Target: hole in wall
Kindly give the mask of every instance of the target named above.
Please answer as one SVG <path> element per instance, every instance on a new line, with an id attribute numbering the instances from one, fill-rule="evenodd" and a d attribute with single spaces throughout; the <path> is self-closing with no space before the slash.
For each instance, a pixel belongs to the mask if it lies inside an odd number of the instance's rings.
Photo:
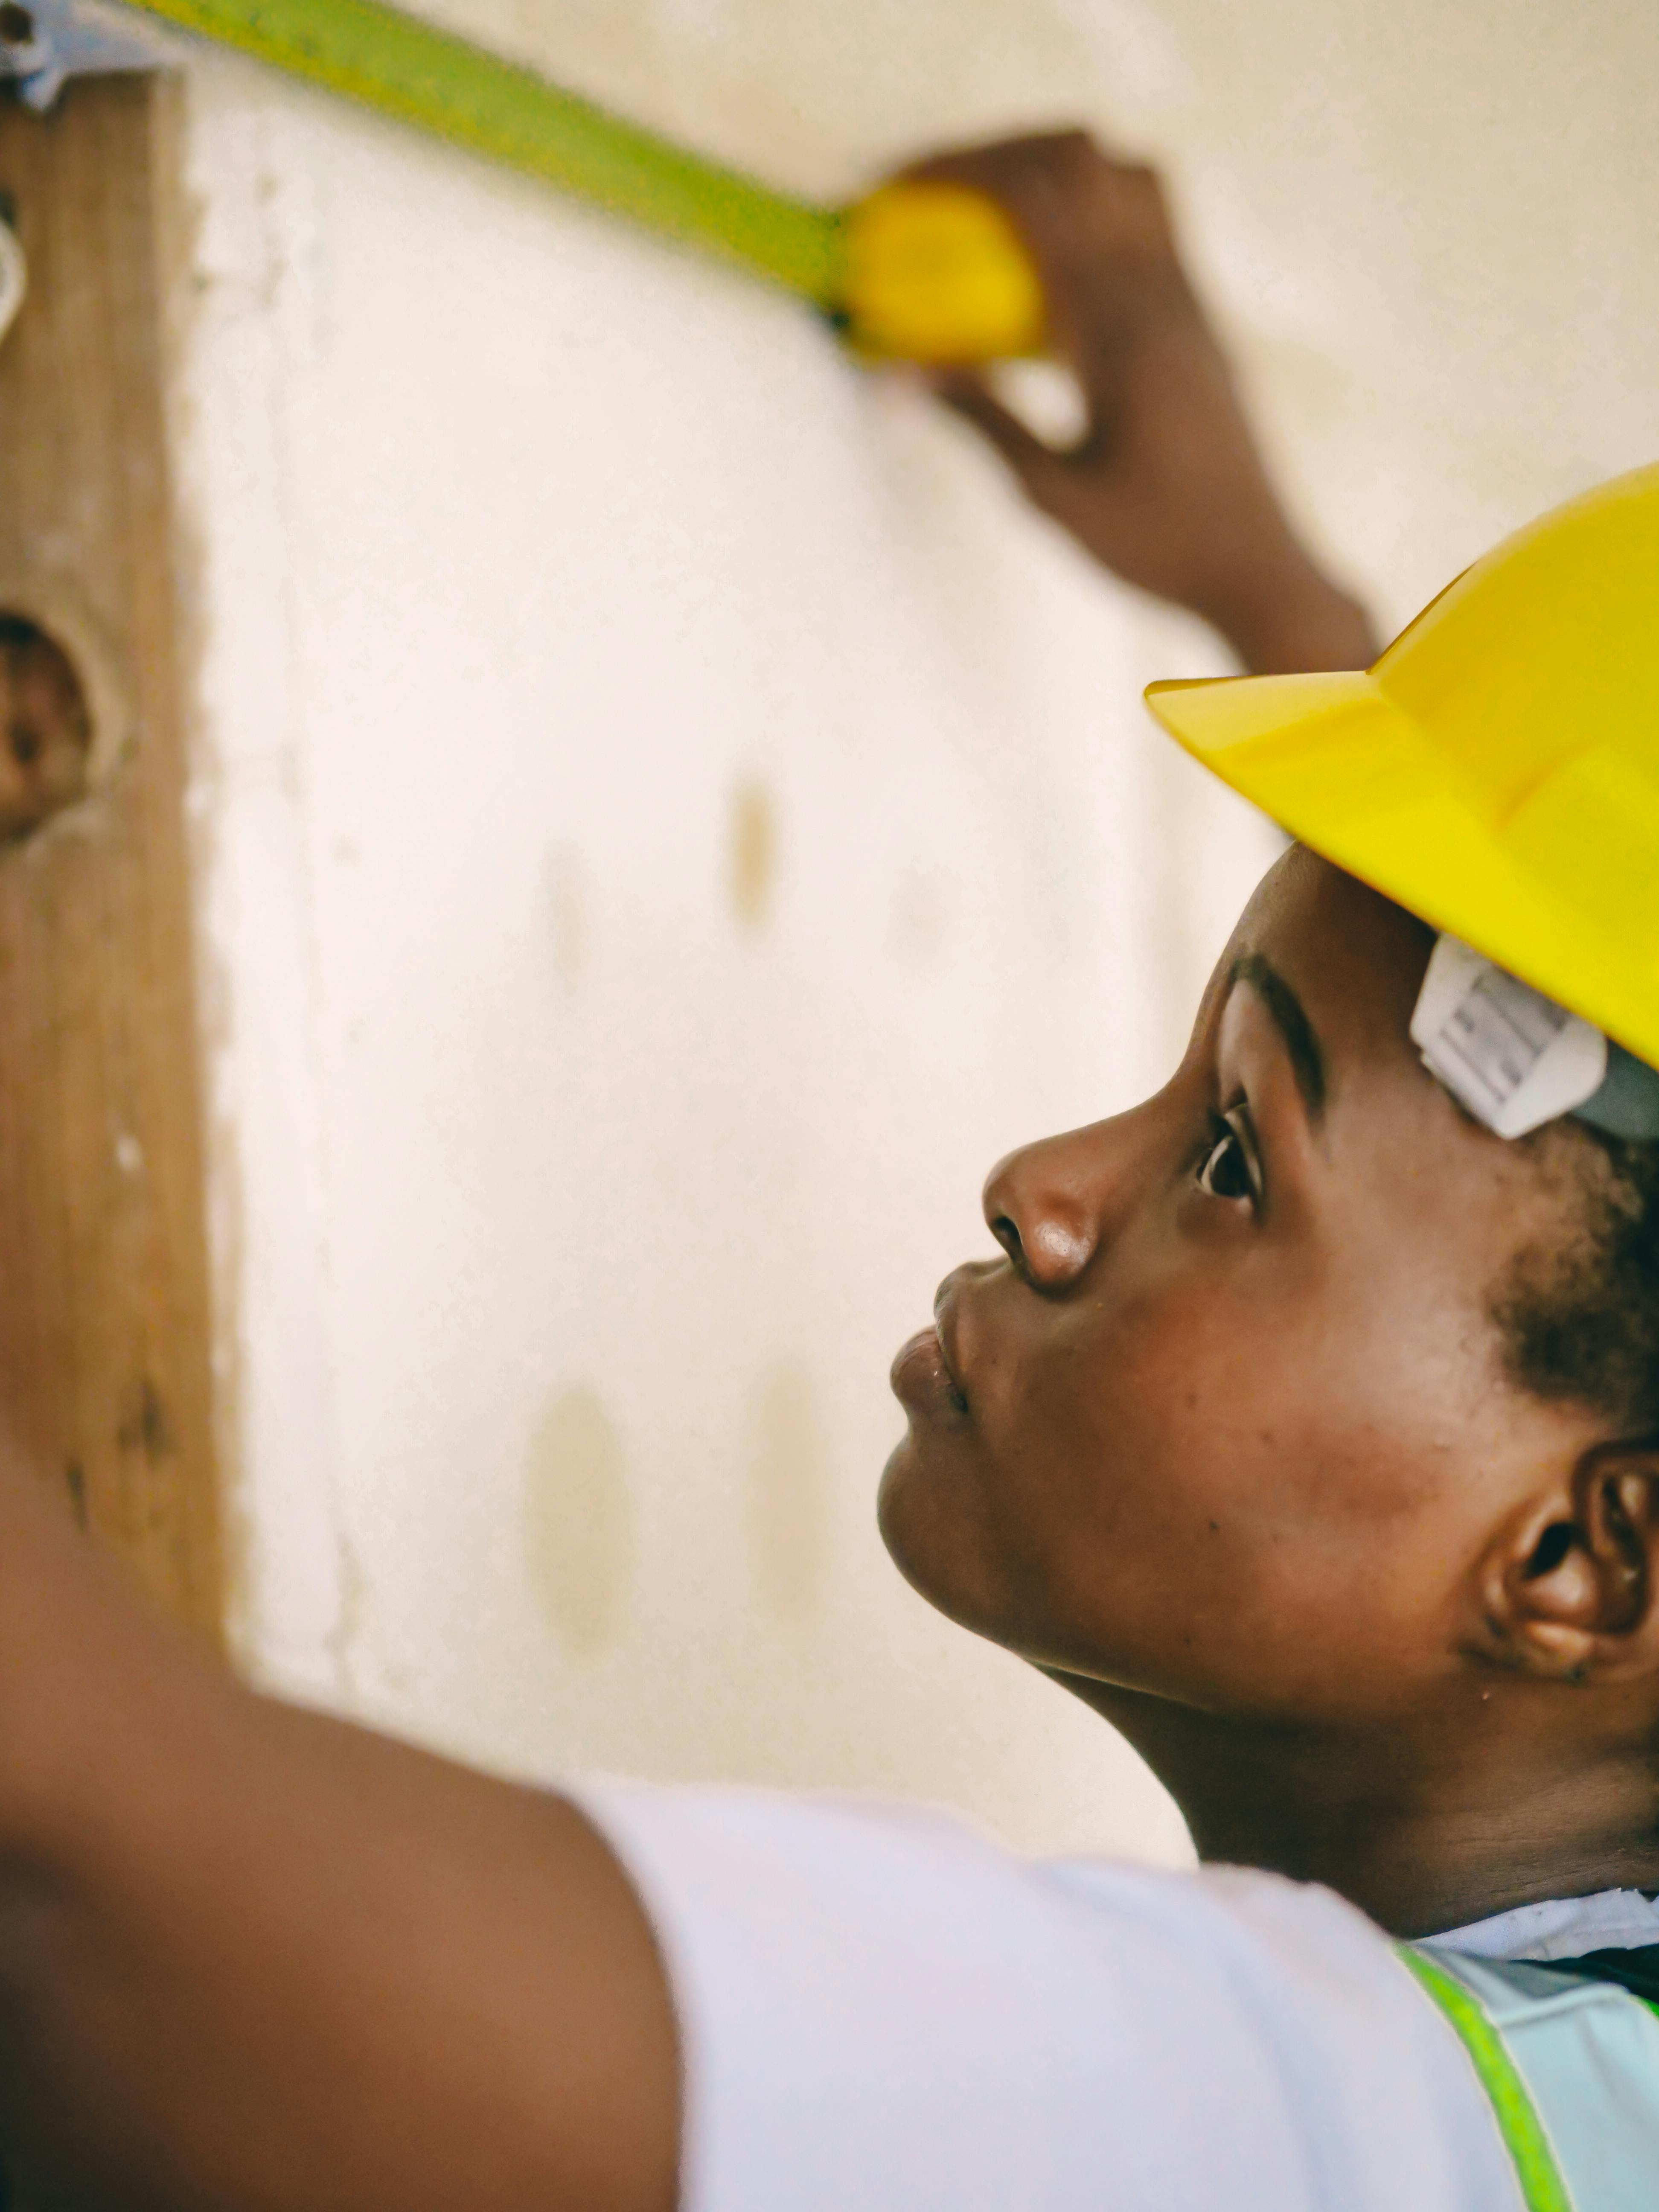
<path id="1" fill-rule="evenodd" d="M 54 816 L 85 796 L 90 786 L 94 720 L 80 672 L 69 650 L 30 617 L 0 606 L 0 841 L 11 842 L 27 836 Z"/>

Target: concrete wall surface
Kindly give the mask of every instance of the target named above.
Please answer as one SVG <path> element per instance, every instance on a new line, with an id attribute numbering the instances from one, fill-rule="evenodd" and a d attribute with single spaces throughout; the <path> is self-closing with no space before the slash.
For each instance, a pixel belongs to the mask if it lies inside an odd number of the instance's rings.
<path id="1" fill-rule="evenodd" d="M 870 1503 L 898 1423 L 884 1369 L 948 1265 L 985 1247 L 978 1183 L 1012 1143 L 1118 1108 L 1168 1070 L 1201 978 L 1273 841 L 1142 726 L 1139 684 L 1224 665 L 1207 638 L 1092 574 L 918 392 L 857 371 L 792 303 L 229 58 L 201 53 L 185 70 L 185 151 L 195 216 L 181 295 L 176 428 L 199 639 L 195 792 L 224 1404 L 238 1535 L 237 1640 L 260 1677 L 524 1773 L 584 1766 L 904 1791 L 958 1805 L 1023 1843 L 1180 1855 L 1173 1808 L 1109 1732 L 1019 1667 L 933 1619 L 885 1563 Z M 1659 31 L 1645 7 L 1528 13 L 1479 0 L 1283 0 L 1243 12 L 1212 0 L 451 0 L 447 18 L 580 87 L 799 188 L 839 195 L 930 142 L 1073 118 L 1171 162 L 1188 233 L 1309 528 L 1395 623 L 1505 526 L 1659 447 L 1659 159 L 1645 112 Z"/>

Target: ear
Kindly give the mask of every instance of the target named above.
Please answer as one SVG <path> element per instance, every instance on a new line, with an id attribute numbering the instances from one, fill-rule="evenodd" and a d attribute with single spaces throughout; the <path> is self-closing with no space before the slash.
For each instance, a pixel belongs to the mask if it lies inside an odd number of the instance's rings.
<path id="1" fill-rule="evenodd" d="M 1659 1443 L 1597 1445 L 1577 1462 L 1568 1490 L 1537 1502 L 1493 1549 L 1484 1580 L 1487 1620 L 1511 1663 L 1526 1672 L 1559 1680 L 1583 1681 L 1637 1674 L 1659 1663 Z"/>

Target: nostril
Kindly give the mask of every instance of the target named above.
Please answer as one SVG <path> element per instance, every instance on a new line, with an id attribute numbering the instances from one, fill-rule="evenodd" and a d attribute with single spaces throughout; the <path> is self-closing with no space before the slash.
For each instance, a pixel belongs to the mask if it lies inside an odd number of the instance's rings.
<path id="1" fill-rule="evenodd" d="M 990 1221 L 993 1234 L 1010 1259 L 1018 1266 L 1023 1265 L 1024 1258 L 1024 1248 L 1018 1228 L 1008 1215 L 1000 1213 Z"/>
<path id="2" fill-rule="evenodd" d="M 1572 1548 L 1575 1532 L 1571 1523 L 1558 1522 L 1547 1528 L 1540 1538 L 1526 1567 L 1525 1573 L 1528 1580 L 1553 1573 L 1559 1567 Z"/>

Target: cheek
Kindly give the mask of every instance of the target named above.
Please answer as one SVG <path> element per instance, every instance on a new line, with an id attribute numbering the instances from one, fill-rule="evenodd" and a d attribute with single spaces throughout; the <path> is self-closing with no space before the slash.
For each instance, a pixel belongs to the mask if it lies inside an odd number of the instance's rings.
<path id="1" fill-rule="evenodd" d="M 1411 1687 L 1402 1640 L 1431 1667 L 1448 1646 L 1447 1607 L 1505 1456 L 1489 1328 L 1455 1286 L 1395 1280 L 1352 1248 L 1316 1260 L 1126 1244 L 1094 1294 L 1056 1305 L 1010 1283 L 964 1319 L 974 1378 L 972 1420 L 917 1423 L 890 1462 L 883 1489 L 882 1528 L 901 1571 L 945 1613 L 1038 1663 L 1218 1708 L 1300 1712 L 1379 1705 Z"/>
<path id="2" fill-rule="evenodd" d="M 1245 1528 L 1240 1498 L 1252 1499 L 1254 1518 L 1272 1517 L 1276 1436 L 1285 1424 L 1273 1390 L 1279 1372 L 1243 1359 L 1229 1333 L 1173 1282 L 1152 1291 L 1028 1310 L 1029 1328 L 1006 1330 L 994 1373 L 984 1376 L 975 1399 L 971 1471 L 956 1489 L 951 1539 L 969 1554 L 980 1595 L 977 1625 L 1039 1662 L 1111 1673 L 1150 1657 L 1169 1637 L 1177 1613 L 1219 1605 L 1224 1530 L 1237 1544 Z"/>
<path id="3" fill-rule="evenodd" d="M 1004 1565 L 1005 1639 L 1039 1662 L 1168 1694 L 1303 1709 L 1330 1691 L 1334 1668 L 1355 1689 L 1353 1667 L 1387 1655 L 1395 1629 L 1444 1595 L 1444 1563 L 1458 1552 L 1455 1438 L 1468 1437 L 1470 1363 L 1441 1316 L 1413 1328 L 1369 1292 L 1328 1282 L 1274 1298 L 1266 1283 L 1206 1280 L 1200 1286 L 1167 1281 L 1156 1294 L 1077 1310 L 1024 1352 L 983 1424 L 990 1486 L 988 1534 Z"/>

